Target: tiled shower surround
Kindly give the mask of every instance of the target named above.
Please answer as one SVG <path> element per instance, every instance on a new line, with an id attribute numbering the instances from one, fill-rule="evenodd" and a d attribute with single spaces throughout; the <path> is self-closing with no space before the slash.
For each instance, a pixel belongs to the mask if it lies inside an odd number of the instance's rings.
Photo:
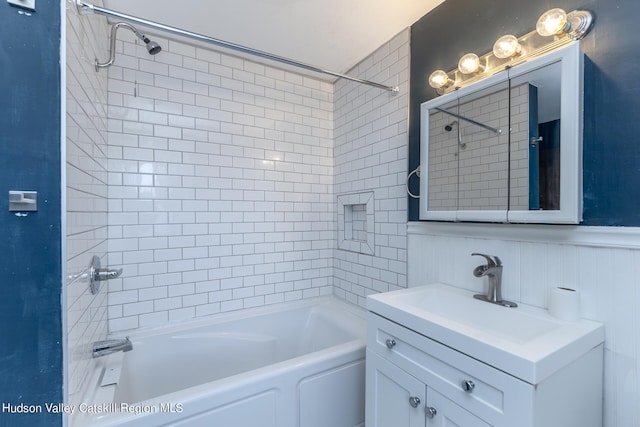
<path id="1" fill-rule="evenodd" d="M 110 264 L 124 268 L 122 278 L 109 282 L 109 331 L 116 331 L 150 326 L 234 310 L 334 293 L 334 278 L 338 295 L 361 304 L 368 290 L 382 290 L 383 283 L 404 286 L 406 233 L 403 177 L 406 166 L 406 102 L 408 66 L 408 31 L 403 32 L 358 66 L 354 74 L 403 84 L 403 95 L 395 96 L 376 88 L 362 89 L 355 84 L 329 83 L 188 44 L 156 38 L 164 50 L 152 58 L 129 32 L 119 31 L 116 61 L 109 69 L 108 94 L 108 243 Z M 376 233 L 381 233 L 374 257 L 336 251 L 336 196 L 340 191 L 376 191 Z"/>
<path id="2" fill-rule="evenodd" d="M 67 207 L 66 262 L 67 351 L 65 356 L 67 369 L 67 392 L 70 405 L 79 404 L 83 393 L 82 388 L 91 366 L 90 343 L 107 338 L 107 293 L 103 291 L 97 295 L 92 295 L 83 276 L 92 257 L 96 255 L 101 258 L 103 265 L 108 265 L 107 250 L 107 79 L 106 73 L 96 73 L 92 64 L 96 54 L 104 54 L 108 41 L 108 27 L 105 20 L 88 20 L 78 16 L 74 6 L 67 2 L 66 19 L 67 47 L 66 116 L 66 203 Z"/>

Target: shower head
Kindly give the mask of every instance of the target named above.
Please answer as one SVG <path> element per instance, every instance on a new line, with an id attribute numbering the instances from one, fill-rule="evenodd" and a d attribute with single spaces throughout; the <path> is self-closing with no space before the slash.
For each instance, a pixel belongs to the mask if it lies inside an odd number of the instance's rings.
<path id="1" fill-rule="evenodd" d="M 152 55 L 156 55 L 158 53 L 162 50 L 162 48 L 159 44 L 154 41 L 149 40 L 146 44 L 148 52 Z"/>
<path id="2" fill-rule="evenodd" d="M 455 126 L 458 122 L 456 121 L 454 121 L 444 126 L 444 130 L 448 132 L 452 131 L 454 124 Z"/>
<path id="3" fill-rule="evenodd" d="M 143 34 L 138 32 L 136 32 L 136 34 L 145 44 L 150 55 L 155 55 L 161 51 L 162 49 L 160 45 L 154 41 L 151 40 Z"/>
<path id="4" fill-rule="evenodd" d="M 110 48 L 110 58 L 107 62 L 101 63 L 96 59 L 95 62 L 95 68 L 97 72 L 101 68 L 107 67 L 113 64 L 115 60 L 115 43 L 117 30 L 121 27 L 125 27 L 134 33 L 138 38 L 144 42 L 150 55 L 155 55 L 162 50 L 161 46 L 157 43 L 151 40 L 137 29 L 137 28 L 130 24 L 125 22 L 120 22 L 115 24 L 111 27 Z"/>

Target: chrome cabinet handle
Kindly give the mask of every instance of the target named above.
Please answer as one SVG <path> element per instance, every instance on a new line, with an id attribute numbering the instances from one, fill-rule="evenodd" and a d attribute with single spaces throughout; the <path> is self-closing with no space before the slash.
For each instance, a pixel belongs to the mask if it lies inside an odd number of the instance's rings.
<path id="1" fill-rule="evenodd" d="M 469 393 L 473 392 L 473 391 L 475 387 L 475 383 L 471 380 L 467 380 L 462 382 L 462 387 L 465 392 Z"/>
<path id="2" fill-rule="evenodd" d="M 396 341 L 393 339 L 387 339 L 385 343 L 388 349 L 392 349 L 396 344 Z"/>
<path id="3" fill-rule="evenodd" d="M 437 415 L 437 411 L 436 408 L 432 407 L 425 407 L 425 413 L 427 417 L 428 418 L 430 419 L 434 418 L 435 415 Z"/>
<path id="4" fill-rule="evenodd" d="M 409 398 L 409 404 L 412 406 L 410 407 L 416 408 L 419 406 L 421 401 L 419 397 L 418 397 L 413 396 Z"/>

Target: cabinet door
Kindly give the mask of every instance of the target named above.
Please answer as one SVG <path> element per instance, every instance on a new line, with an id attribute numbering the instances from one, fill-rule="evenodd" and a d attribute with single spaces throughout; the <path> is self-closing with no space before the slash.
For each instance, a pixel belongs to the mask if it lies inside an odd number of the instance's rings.
<path id="1" fill-rule="evenodd" d="M 427 427 L 491 427 L 490 425 L 447 398 L 428 386 L 427 391 L 427 402 L 425 406 L 425 412 L 427 415 Z"/>
<path id="2" fill-rule="evenodd" d="M 424 407 L 426 388 L 424 384 L 391 363 L 367 349 L 366 368 L 366 427 L 425 427 Z"/>

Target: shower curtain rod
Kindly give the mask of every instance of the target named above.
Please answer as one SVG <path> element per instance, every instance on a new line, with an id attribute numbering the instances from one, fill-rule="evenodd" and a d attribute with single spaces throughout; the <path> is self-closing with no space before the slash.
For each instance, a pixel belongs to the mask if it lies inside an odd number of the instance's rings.
<path id="1" fill-rule="evenodd" d="M 375 87 L 391 92 L 395 94 L 399 92 L 399 86 L 388 86 L 370 81 L 353 77 L 300 62 L 283 57 L 247 47 L 174 27 L 108 9 L 78 0 L 74 1 L 77 9 L 80 14 L 86 14 L 93 13 L 116 18 L 161 30 L 173 34 L 185 37 L 256 56 L 315 72 L 332 76 Z"/>

